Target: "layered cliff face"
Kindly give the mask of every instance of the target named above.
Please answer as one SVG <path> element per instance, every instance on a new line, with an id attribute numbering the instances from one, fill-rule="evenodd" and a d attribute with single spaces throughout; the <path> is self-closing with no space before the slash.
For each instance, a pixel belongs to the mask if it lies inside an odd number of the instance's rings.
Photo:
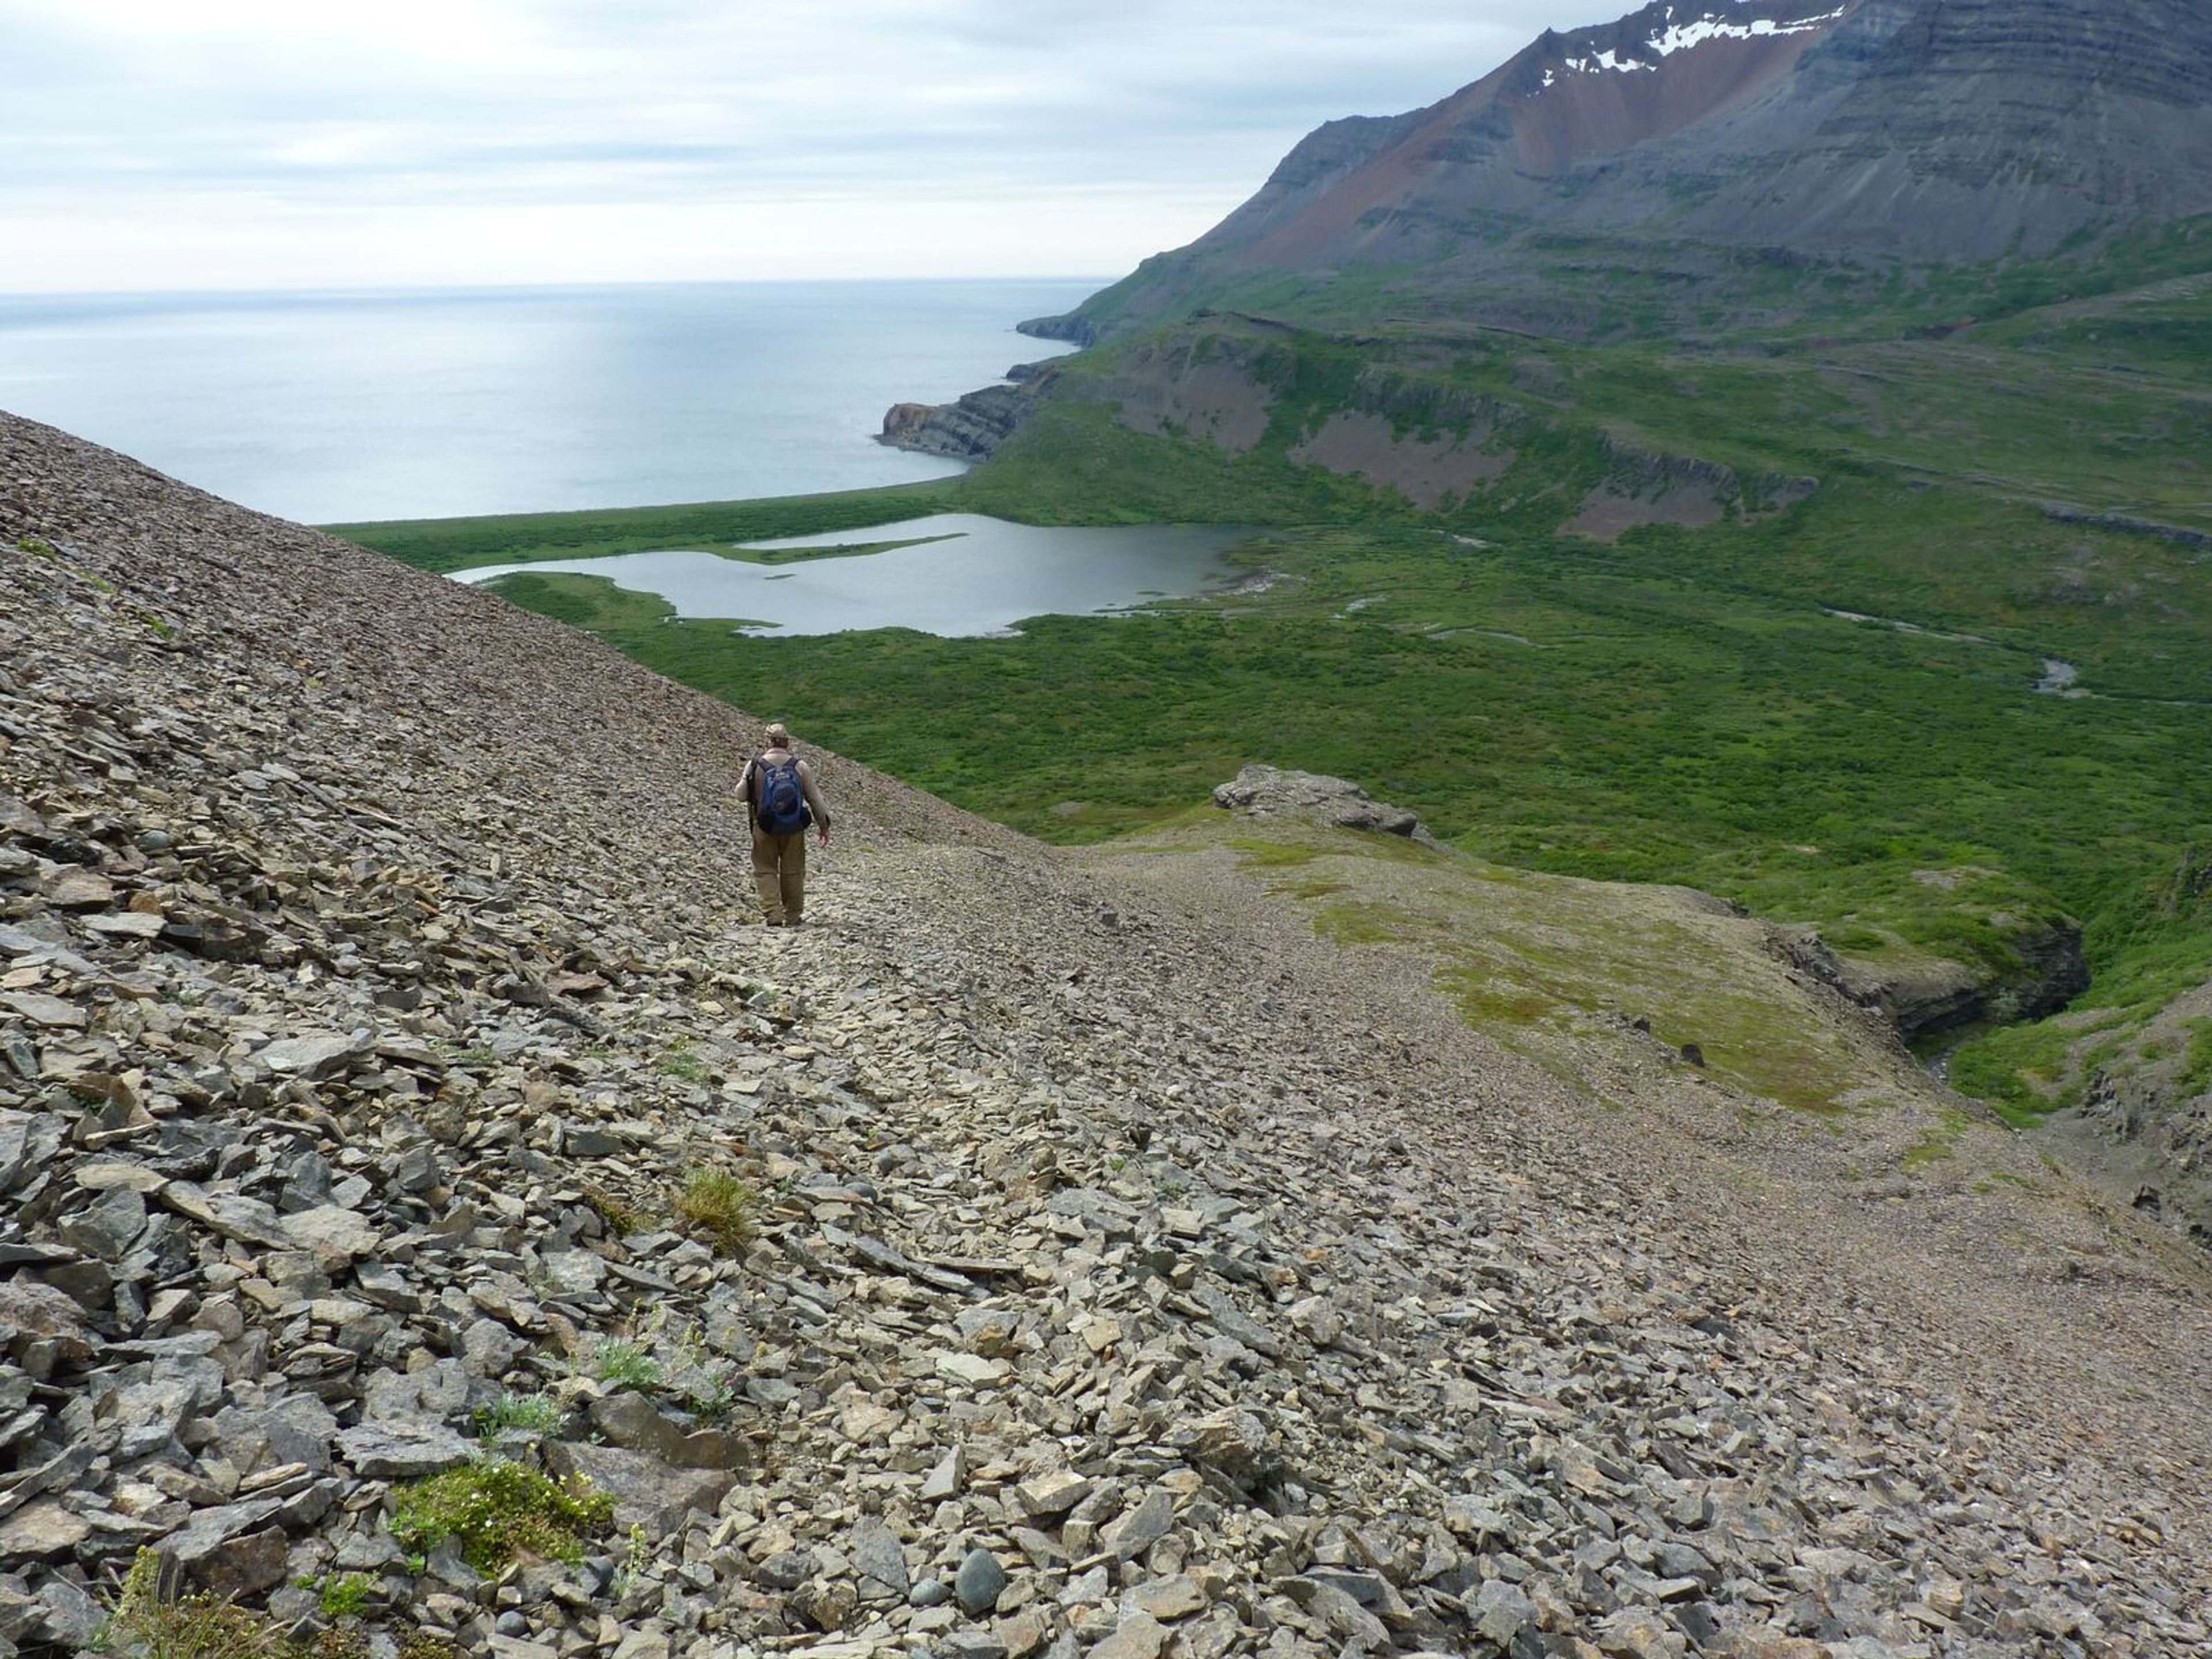
<path id="1" fill-rule="evenodd" d="M 1086 339 L 1166 314 L 1240 270 L 1330 274 L 1358 266 L 1425 266 L 1440 286 L 1455 278 L 1480 309 L 1482 287 L 1526 262 L 1522 238 L 1545 231 L 1795 251 L 1803 256 L 1940 261 L 2049 256 L 2084 238 L 2212 211 L 2212 125 L 2203 118 L 2200 91 L 2212 78 L 2212 11 L 2185 0 L 1756 0 L 1698 6 L 1660 0 L 1612 24 L 1543 36 L 1489 75 L 1427 108 L 1396 117 L 1333 121 L 1298 144 L 1254 198 L 1190 247 L 1162 257 L 1067 319 L 1051 319 L 1041 331 Z"/>

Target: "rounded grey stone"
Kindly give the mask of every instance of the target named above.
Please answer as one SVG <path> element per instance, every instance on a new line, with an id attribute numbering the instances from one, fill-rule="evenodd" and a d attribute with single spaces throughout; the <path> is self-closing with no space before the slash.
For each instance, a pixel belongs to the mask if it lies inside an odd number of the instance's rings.
<path id="1" fill-rule="evenodd" d="M 993 1608 L 1007 1583 L 1007 1574 L 991 1552 L 979 1547 L 971 1551 L 961 1564 L 955 1578 L 954 1593 L 963 1610 L 971 1616 L 979 1616 Z"/>

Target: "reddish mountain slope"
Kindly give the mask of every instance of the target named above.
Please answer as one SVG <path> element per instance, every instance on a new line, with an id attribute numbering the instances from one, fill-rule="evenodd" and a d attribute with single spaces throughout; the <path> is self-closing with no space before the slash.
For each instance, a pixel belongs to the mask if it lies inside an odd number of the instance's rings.
<path id="1" fill-rule="evenodd" d="M 1326 276 L 1352 264 L 1432 267 L 1440 281 L 1474 284 L 1521 264 L 1520 239 L 1548 230 L 1789 250 L 1808 255 L 1942 261 L 2047 256 L 2074 242 L 2212 211 L 2212 5 L 2188 0 L 1657 0 L 1613 24 L 1544 35 L 1485 77 L 1422 111 L 1330 122 L 1299 143 L 1252 199 L 1189 247 L 1148 262 L 1133 279 L 1041 331 L 1089 339 L 1140 319 L 1171 313 L 1224 276 L 1257 269 Z"/>

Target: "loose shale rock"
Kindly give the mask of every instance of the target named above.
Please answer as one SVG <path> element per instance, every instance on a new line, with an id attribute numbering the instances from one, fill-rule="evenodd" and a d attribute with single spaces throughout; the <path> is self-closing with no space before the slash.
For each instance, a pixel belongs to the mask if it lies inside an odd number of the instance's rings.
<path id="1" fill-rule="evenodd" d="M 820 757 L 846 836 L 817 867 L 807 931 L 755 929 L 730 782 L 750 723 L 496 599 L 222 504 L 46 429 L 0 418 L 0 1657 L 77 1646 L 142 1547 L 166 1553 L 193 1583 L 315 1621 L 308 1585 L 361 1576 L 381 1655 L 422 1634 L 517 1658 L 935 1655 L 1184 1659 L 1378 1653 L 2176 1656 L 2205 1651 L 2212 1326 L 2201 1285 L 2109 1229 L 2022 1213 L 2014 1275 L 1965 1270 L 1886 1206 L 1798 1205 L 1782 1163 L 1731 1162 L 1751 1130 L 1700 1084 L 1665 1133 L 1612 1118 L 1480 1042 L 1425 987 L 1334 950 L 1211 859 L 1106 878 L 836 759 Z M 484 1455 L 515 1458 L 614 1495 L 617 1521 L 575 1565 L 528 1562 L 485 1579 L 447 1547 L 411 1561 L 388 1529 L 399 1486 Z M 754 1194 L 743 1239 L 694 1231 L 678 1200 L 698 1170 L 734 1175 Z"/>

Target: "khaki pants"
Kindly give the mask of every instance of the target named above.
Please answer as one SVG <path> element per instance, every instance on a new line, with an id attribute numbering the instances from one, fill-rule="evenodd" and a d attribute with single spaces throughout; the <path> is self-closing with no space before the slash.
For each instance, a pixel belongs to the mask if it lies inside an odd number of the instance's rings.
<path id="1" fill-rule="evenodd" d="M 752 868 L 765 919 L 770 926 L 795 925 L 800 923 L 803 911 L 806 831 L 781 836 L 764 833 L 756 827 L 752 835 Z"/>

